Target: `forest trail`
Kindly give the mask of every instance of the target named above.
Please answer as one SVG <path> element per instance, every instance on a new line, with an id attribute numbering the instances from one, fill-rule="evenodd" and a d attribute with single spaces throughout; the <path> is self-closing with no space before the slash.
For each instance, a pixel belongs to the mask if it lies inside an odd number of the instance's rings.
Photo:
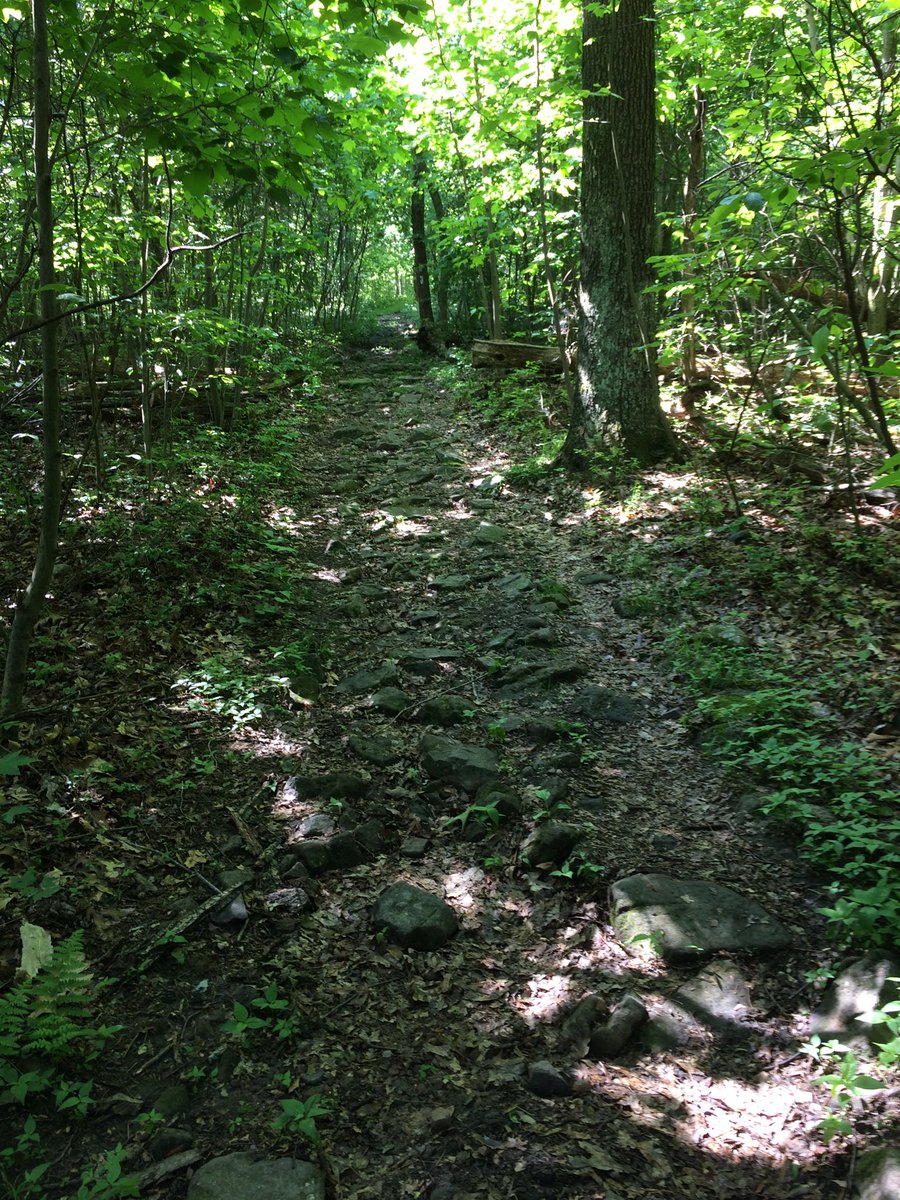
<path id="1" fill-rule="evenodd" d="M 277 784 L 275 809 L 286 844 L 279 856 L 282 885 L 304 884 L 306 866 L 316 873 L 317 910 L 261 946 L 252 926 L 239 954 L 276 953 L 299 966 L 317 1028 L 300 1048 L 301 1088 L 327 1097 L 334 1111 L 321 1123 L 326 1157 L 341 1197 L 676 1198 L 837 1195 L 815 1126 L 822 1115 L 820 1099 L 809 1091 L 814 1065 L 797 1058 L 807 939 L 822 937 L 811 891 L 792 851 L 779 849 L 737 808 L 731 787 L 697 755 L 679 722 L 679 702 L 638 621 L 617 614 L 618 580 L 604 571 L 603 544 L 584 529 L 571 484 L 550 495 L 500 487 L 501 452 L 476 421 L 453 411 L 448 397 L 394 339 L 338 382 L 316 435 L 311 510 L 297 512 L 315 542 L 317 633 L 330 646 L 331 679 L 314 701 L 300 743 L 279 748 L 293 762 L 292 777 Z M 618 879 L 648 872 L 716 881 L 756 900 L 790 930 L 790 948 L 773 958 L 709 956 L 724 1005 L 721 1021 L 691 1021 L 685 998 L 703 973 L 699 964 L 673 968 L 617 940 L 610 926 L 608 887 Z M 371 913 L 382 890 L 402 879 L 448 901 L 459 918 L 459 933 L 434 952 L 399 949 Z M 590 1023 L 573 1031 L 565 1019 L 586 995 L 612 1007 L 628 992 L 638 995 L 656 1019 L 606 1061 L 579 1058 Z M 577 831 L 576 879 L 557 874 L 562 862 L 528 871 L 521 847 L 547 814 Z M 423 752 L 429 734 L 463 748 L 455 758 Z M 558 1068 L 562 1084 L 528 1076 L 542 1060 Z M 497 769 L 480 761 L 472 746 L 497 758 Z M 544 1099 L 533 1091 L 567 1090 L 574 1094 Z"/>
<path id="2" fill-rule="evenodd" d="M 307 564 L 295 627 L 312 649 L 294 680 L 292 719 L 258 722 L 232 744 L 257 754 L 256 787 L 247 803 L 216 807 L 210 782 L 208 828 L 233 903 L 210 922 L 189 913 L 188 947 L 171 970 L 161 959 L 134 988 L 135 1025 L 148 1029 L 144 1062 L 124 1056 L 119 1067 L 165 1120 L 165 1154 L 194 1143 L 204 1161 L 238 1151 L 318 1159 L 332 1198 L 698 1200 L 845 1195 L 845 1164 L 817 1134 L 827 1093 L 810 1085 L 819 1068 L 797 1050 L 806 1035 L 807 971 L 822 959 L 821 901 L 791 846 L 779 846 L 741 806 L 742 796 L 697 752 L 681 723 L 682 705 L 643 621 L 620 614 L 620 585 L 571 481 L 520 489 L 502 480 L 503 453 L 474 416 L 455 412 L 439 374 L 390 328 L 384 345 L 349 357 L 325 404 L 303 420 L 303 464 L 270 516 Z M 657 894 L 643 941 L 622 935 L 645 887 L 664 889 L 674 879 L 674 895 Z M 315 1125 L 321 1142 L 312 1154 L 299 1124 L 272 1135 L 280 1098 Z M 225 1195 L 232 1183 L 202 1194 L 183 1171 L 144 1193 L 168 1197 Z M 681 898 L 686 942 L 656 932 Z M 627 914 L 613 922 L 610 888 Z M 703 892 L 709 881 L 737 893 Z M 172 1012 L 183 1025 L 173 1044 Z"/>

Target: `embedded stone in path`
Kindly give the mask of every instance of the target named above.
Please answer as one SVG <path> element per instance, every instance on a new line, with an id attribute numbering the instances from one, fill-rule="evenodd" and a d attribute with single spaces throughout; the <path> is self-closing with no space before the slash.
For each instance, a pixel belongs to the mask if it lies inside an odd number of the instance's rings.
<path id="1" fill-rule="evenodd" d="M 611 886 L 613 925 L 620 942 L 645 957 L 657 952 L 668 962 L 689 961 L 721 951 L 769 953 L 786 948 L 793 942 L 789 930 L 756 902 L 722 885 L 704 880 L 684 880 L 661 874 L 650 873 L 626 877 Z"/>
<path id="2" fill-rule="evenodd" d="M 550 1098 L 571 1096 L 573 1089 L 571 1080 L 545 1059 L 532 1063 L 529 1068 L 526 1083 L 526 1088 L 534 1094 L 543 1098 Z"/>
<path id="3" fill-rule="evenodd" d="M 381 894 L 373 910 L 373 923 L 377 931 L 385 929 L 392 940 L 405 947 L 426 951 L 438 950 L 457 933 L 458 920 L 452 907 L 432 893 L 402 881 L 390 886 Z"/>
<path id="4" fill-rule="evenodd" d="M 348 740 L 349 748 L 362 759 L 374 765 L 385 767 L 394 764 L 401 758 L 401 754 L 396 745 L 389 739 L 380 735 L 371 735 L 359 732 L 351 734 Z"/>
<path id="5" fill-rule="evenodd" d="M 466 714 L 473 710 L 474 702 L 469 698 L 461 695 L 447 694 L 433 697 L 423 702 L 417 710 L 417 719 L 441 726 L 449 726 L 458 724 L 466 719 Z"/>
<path id="6" fill-rule="evenodd" d="M 396 687 L 387 687 L 380 690 L 372 695 L 370 699 L 371 707 L 377 711 L 393 716 L 397 715 L 412 705 L 413 699 L 409 694 Z"/>
<path id="7" fill-rule="evenodd" d="M 592 685 L 584 689 L 575 697 L 572 706 L 574 712 L 591 720 L 603 721 L 612 724 L 627 724 L 638 720 L 641 715 L 641 706 L 629 695 L 610 689 Z"/>
<path id="8" fill-rule="evenodd" d="M 900 997 L 900 986 L 896 981 L 900 976 L 900 960 L 882 952 L 874 951 L 845 967 L 830 984 L 826 991 L 821 1004 L 811 1016 L 810 1031 L 825 1040 L 834 1039 L 842 1041 L 864 1038 L 877 1044 L 889 1039 L 891 1035 L 888 1025 L 882 1023 L 873 1025 L 865 1021 L 865 1015 Z"/>
<path id="9" fill-rule="evenodd" d="M 237 1152 L 210 1160 L 196 1171 L 188 1188 L 188 1200 L 325 1200 L 325 1177 L 312 1163 L 292 1158 L 265 1159 L 252 1152 Z"/>
<path id="10" fill-rule="evenodd" d="M 293 776 L 286 780 L 283 790 L 283 799 L 288 802 L 312 799 L 355 799 L 366 795 L 370 786 L 369 780 L 348 772 L 339 772 L 313 776 Z"/>
<path id="11" fill-rule="evenodd" d="M 484 545 L 493 545 L 506 541 L 509 536 L 509 532 L 505 527 L 485 522 L 478 526 L 474 535 L 474 540 L 477 544 Z"/>
<path id="12" fill-rule="evenodd" d="M 646 1043 L 657 1048 L 672 1048 L 708 1038 L 708 1030 L 735 1039 L 749 1036 L 750 1030 L 746 1023 L 752 1003 L 745 977 L 731 959 L 719 959 L 710 963 L 693 979 L 680 988 L 670 997 L 655 1006 L 643 1038 Z"/>
<path id="13" fill-rule="evenodd" d="M 359 694 L 397 683 L 399 676 L 397 668 L 394 664 L 386 664 L 370 670 L 362 670 L 344 678 L 335 687 L 335 691 L 341 694 Z"/>
<path id="14" fill-rule="evenodd" d="M 362 865 L 378 853 L 382 847 L 384 833 L 378 820 L 371 820 L 348 831 L 326 838 L 312 839 L 301 842 L 295 848 L 296 859 L 301 862 L 312 875 L 317 875 L 329 870 L 347 869 Z"/>
<path id="15" fill-rule="evenodd" d="M 500 775 L 497 755 L 486 748 L 455 742 L 441 736 L 428 734 L 423 737 L 421 745 L 425 770 L 433 778 L 453 785 L 467 792 L 475 792 L 483 785 L 494 781 Z"/>
<path id="16" fill-rule="evenodd" d="M 567 859 L 582 835 L 582 831 L 578 826 L 567 823 L 550 821 L 537 827 L 528 837 L 522 847 L 521 856 L 526 865 L 536 867 L 545 864 L 560 865 Z"/>

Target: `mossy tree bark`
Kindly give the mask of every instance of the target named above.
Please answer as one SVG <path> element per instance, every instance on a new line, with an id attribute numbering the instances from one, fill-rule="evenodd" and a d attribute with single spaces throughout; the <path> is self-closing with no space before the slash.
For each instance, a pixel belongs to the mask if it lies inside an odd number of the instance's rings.
<path id="1" fill-rule="evenodd" d="M 655 112 L 655 33 L 653 0 L 612 0 L 611 5 L 585 4 L 583 18 L 582 82 L 586 96 L 584 104 L 578 347 L 578 387 L 562 457 L 567 463 L 582 470 L 596 451 L 617 449 L 647 466 L 675 453 L 676 442 L 659 403 L 655 348 L 656 321 L 654 299 L 645 292 L 653 277 L 647 261 L 655 246 L 656 117 Z"/>

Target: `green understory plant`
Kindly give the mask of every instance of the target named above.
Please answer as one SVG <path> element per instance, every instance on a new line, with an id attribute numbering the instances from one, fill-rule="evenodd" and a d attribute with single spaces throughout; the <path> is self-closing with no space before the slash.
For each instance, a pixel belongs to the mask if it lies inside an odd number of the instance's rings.
<path id="1" fill-rule="evenodd" d="M 298 1135 L 315 1144 L 320 1140 L 316 1122 L 317 1118 L 329 1115 L 332 1110 L 332 1105 L 316 1093 L 304 1099 L 289 1098 L 280 1100 L 281 1112 L 272 1122 L 272 1128 L 278 1133 Z"/>

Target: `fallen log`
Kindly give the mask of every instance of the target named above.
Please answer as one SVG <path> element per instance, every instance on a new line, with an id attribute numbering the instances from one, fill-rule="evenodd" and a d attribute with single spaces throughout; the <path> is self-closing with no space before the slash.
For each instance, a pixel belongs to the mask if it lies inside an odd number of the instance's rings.
<path id="1" fill-rule="evenodd" d="M 552 346 L 510 341 L 475 340 L 472 347 L 472 367 L 522 367 L 535 362 L 543 364 L 546 369 L 561 370 L 561 362 L 559 348 Z"/>

